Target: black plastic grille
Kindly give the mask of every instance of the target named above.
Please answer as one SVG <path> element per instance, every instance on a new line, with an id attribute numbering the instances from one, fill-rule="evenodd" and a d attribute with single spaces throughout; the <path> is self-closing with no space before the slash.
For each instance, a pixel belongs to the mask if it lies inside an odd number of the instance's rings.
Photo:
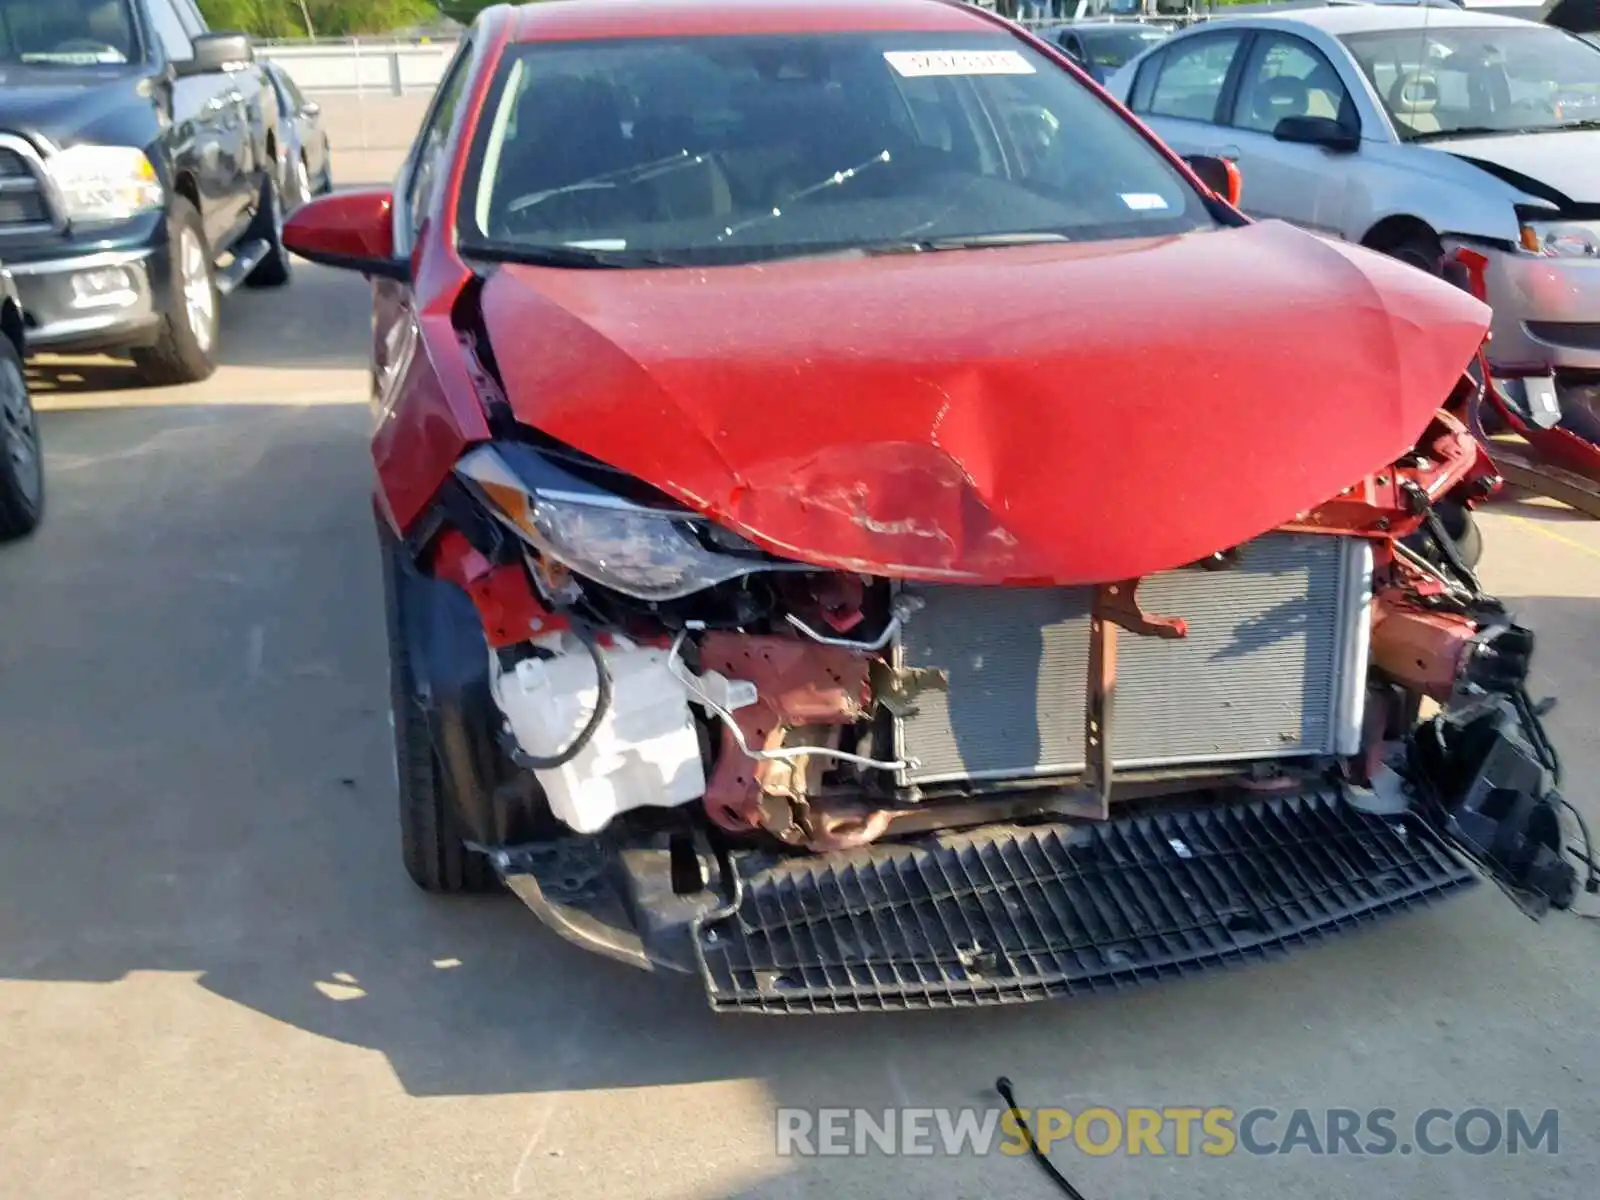
<path id="1" fill-rule="evenodd" d="M 0 146 L 0 226 L 49 224 L 50 216 L 38 179 L 28 161 L 19 152 Z"/>
<path id="2" fill-rule="evenodd" d="M 1143 814 L 1094 825 L 1007 826 L 807 858 L 752 856 L 741 861 L 742 899 L 734 915 L 705 923 L 696 936 L 702 973 L 713 1009 L 786 1013 L 938 1008 L 1025 1002 L 1131 985 L 1255 958 L 1470 884 L 1476 876 L 1421 824 L 1394 825 L 1354 810 L 1331 791 L 1181 811 Z"/>

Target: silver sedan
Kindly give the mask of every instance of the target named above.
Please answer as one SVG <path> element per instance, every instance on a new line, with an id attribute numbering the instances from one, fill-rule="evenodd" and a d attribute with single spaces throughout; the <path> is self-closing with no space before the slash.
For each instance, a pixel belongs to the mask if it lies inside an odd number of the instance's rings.
<path id="1" fill-rule="evenodd" d="M 1472 287 L 1495 308 L 1490 363 L 1515 397 L 1552 422 L 1558 397 L 1600 391 L 1600 47 L 1561 30 L 1513 18 L 1441 8 L 1378 5 L 1316 8 L 1206 22 L 1182 32 L 1122 67 L 1106 85 L 1178 152 L 1235 159 L 1243 179 L 1242 208 L 1257 218 L 1279 218 L 1437 270 L 1455 257 Z"/>

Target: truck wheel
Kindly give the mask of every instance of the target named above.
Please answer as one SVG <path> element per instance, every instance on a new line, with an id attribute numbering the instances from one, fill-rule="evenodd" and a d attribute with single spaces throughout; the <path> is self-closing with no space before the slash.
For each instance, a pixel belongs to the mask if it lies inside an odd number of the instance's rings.
<path id="1" fill-rule="evenodd" d="M 284 209 L 277 180 L 270 174 L 262 183 L 262 192 L 256 216 L 245 236 L 246 241 L 261 239 L 268 242 L 268 252 L 245 279 L 246 284 L 253 287 L 269 287 L 282 286 L 290 281 L 292 273 L 292 261 L 290 253 L 283 244 Z"/>
<path id="2" fill-rule="evenodd" d="M 299 155 L 293 161 L 290 172 L 291 178 L 291 191 L 288 209 L 290 213 L 314 197 L 307 164 L 303 155 Z"/>
<path id="3" fill-rule="evenodd" d="M 42 458 L 36 419 L 20 357 L 9 338 L 0 335 L 0 542 L 26 536 L 36 528 L 42 515 L 44 496 Z"/>
<path id="4" fill-rule="evenodd" d="M 383 566 L 395 763 L 403 860 L 408 874 L 419 887 L 434 893 L 485 893 L 499 890 L 499 880 L 488 858 L 464 846 L 460 823 L 446 790 L 410 660 L 406 638 L 405 581 L 398 547 L 386 528 L 380 525 L 379 537 Z"/>
<path id="5" fill-rule="evenodd" d="M 196 209 L 185 197 L 173 197 L 170 218 L 170 274 L 168 310 L 164 315 L 159 339 L 154 346 L 135 349 L 132 358 L 143 381 L 150 386 L 167 386 L 201 381 L 211 376 L 217 367 L 214 356 L 218 335 L 219 299 L 212 256 Z"/>

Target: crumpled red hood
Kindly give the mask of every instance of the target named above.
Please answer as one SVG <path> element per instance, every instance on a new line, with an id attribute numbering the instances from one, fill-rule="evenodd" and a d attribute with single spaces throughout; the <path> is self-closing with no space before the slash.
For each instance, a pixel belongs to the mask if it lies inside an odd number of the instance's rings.
<path id="1" fill-rule="evenodd" d="M 1399 263 L 1271 222 L 1168 239 L 813 260 L 710 270 L 578 271 L 510 266 L 495 272 L 481 297 L 487 327 L 516 418 L 646 481 L 774 552 L 822 566 L 899 576 L 1063 585 L 1115 581 L 1194 561 L 1290 521 L 1411 448 L 1483 339 L 1490 311 L 1464 292 Z"/>

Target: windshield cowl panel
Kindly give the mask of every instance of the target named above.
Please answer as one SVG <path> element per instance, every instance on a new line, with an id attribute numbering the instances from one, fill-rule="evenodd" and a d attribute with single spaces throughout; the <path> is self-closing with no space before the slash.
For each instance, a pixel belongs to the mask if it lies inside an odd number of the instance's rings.
<path id="1" fill-rule="evenodd" d="M 1204 199 L 1175 164 L 1069 70 L 1003 30 L 956 32 L 894 31 L 536 43 L 514 48 L 500 68 L 469 158 L 458 226 L 460 242 L 485 256 L 605 254 L 609 265 L 732 265 L 892 245 L 982 241 L 1022 235 L 1081 241 L 1183 234 L 1217 225 Z"/>

